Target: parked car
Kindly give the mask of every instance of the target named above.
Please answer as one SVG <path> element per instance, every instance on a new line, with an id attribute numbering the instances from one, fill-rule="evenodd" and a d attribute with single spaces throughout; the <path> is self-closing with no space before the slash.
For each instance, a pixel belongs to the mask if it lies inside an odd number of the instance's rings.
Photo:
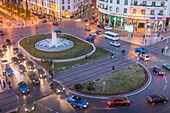
<path id="1" fill-rule="evenodd" d="M 162 65 L 162 66 L 167 69 L 170 70 L 170 64 L 166 64 L 168 63 Z"/>
<path id="2" fill-rule="evenodd" d="M 6 73 L 8 76 L 13 75 L 14 75 L 14 73 L 13 69 L 9 66 L 8 66 L 6 67 L 5 68 Z"/>
<path id="3" fill-rule="evenodd" d="M 98 35 L 101 35 L 102 33 L 102 31 L 96 31 L 97 36 Z"/>
<path id="4" fill-rule="evenodd" d="M 47 75 L 42 68 L 38 67 L 36 67 L 36 71 L 40 78 L 45 78 Z"/>
<path id="5" fill-rule="evenodd" d="M 157 94 L 153 95 L 147 96 L 147 100 L 150 104 L 155 105 L 155 103 L 167 103 L 168 100 L 169 99 L 162 95 L 158 95 Z"/>
<path id="6" fill-rule="evenodd" d="M 27 112 L 31 112 L 35 110 L 35 102 L 33 98 L 33 97 L 30 96 L 26 98 L 26 101 L 24 105 L 24 110 Z"/>
<path id="7" fill-rule="evenodd" d="M 18 70 L 22 73 L 27 71 L 26 67 L 22 64 L 19 64 L 18 66 Z"/>
<path id="8" fill-rule="evenodd" d="M 88 19 L 85 19 L 84 22 L 88 22 Z"/>
<path id="9" fill-rule="evenodd" d="M 90 32 L 89 35 L 90 36 L 96 37 L 96 33 L 94 32 Z"/>
<path id="10" fill-rule="evenodd" d="M 49 85 L 52 90 L 57 93 L 62 93 L 66 90 L 65 89 L 59 82 L 55 81 L 54 81 L 49 84 Z"/>
<path id="11" fill-rule="evenodd" d="M 31 61 L 29 59 L 26 63 L 27 68 L 30 69 L 34 69 L 35 68 L 35 64 Z"/>
<path id="12" fill-rule="evenodd" d="M 11 45 L 12 44 L 10 40 L 11 39 L 5 39 L 4 41 L 6 45 Z"/>
<path id="13" fill-rule="evenodd" d="M 98 24 L 97 27 L 104 28 L 104 25 L 100 24 Z"/>
<path id="14" fill-rule="evenodd" d="M 12 57 L 11 59 L 14 64 L 19 64 L 20 62 L 18 58 L 16 57 Z"/>
<path id="15" fill-rule="evenodd" d="M 77 18 L 82 18 L 81 14 L 80 16 L 79 14 Z"/>
<path id="16" fill-rule="evenodd" d="M 94 18 L 98 16 L 98 14 L 96 12 L 92 17 Z"/>
<path id="17" fill-rule="evenodd" d="M 7 61 L 5 58 L 1 58 L 1 65 L 6 66 L 4 65 L 9 65 L 8 59 Z"/>
<path id="18" fill-rule="evenodd" d="M 107 30 L 112 30 L 112 27 L 108 26 L 107 26 L 103 28 Z"/>
<path id="19" fill-rule="evenodd" d="M 4 53 L 0 48 L 0 56 L 3 56 L 4 54 Z"/>
<path id="20" fill-rule="evenodd" d="M 55 31 L 54 29 L 54 32 L 59 33 L 61 33 L 61 30 L 60 29 L 56 29 Z"/>
<path id="21" fill-rule="evenodd" d="M 85 26 L 89 26 L 89 23 L 87 22 L 86 21 Z"/>
<path id="22" fill-rule="evenodd" d="M 39 84 L 40 82 L 39 78 L 35 72 L 33 71 L 28 71 L 28 73 L 27 73 L 29 78 L 30 78 L 34 85 L 35 84 Z"/>
<path id="23" fill-rule="evenodd" d="M 147 50 L 144 48 L 140 47 L 136 47 L 135 50 L 137 52 L 139 52 L 145 54 L 147 53 Z"/>
<path id="24" fill-rule="evenodd" d="M 158 75 L 165 75 L 165 72 L 159 67 L 155 66 L 151 66 L 151 69 Z"/>
<path id="25" fill-rule="evenodd" d="M 67 101 L 73 106 L 76 107 L 84 108 L 88 107 L 88 102 L 81 98 L 82 97 L 74 96 L 70 96 Z"/>
<path id="26" fill-rule="evenodd" d="M 149 55 L 145 54 L 141 54 L 140 57 L 142 59 L 146 61 L 150 60 L 150 59 Z"/>
<path id="27" fill-rule="evenodd" d="M 25 60 L 25 56 L 24 58 L 23 54 L 19 53 L 18 52 L 17 57 L 19 60 Z"/>
<path id="28" fill-rule="evenodd" d="M 53 22 L 54 27 L 55 26 L 58 26 L 59 25 L 58 22 Z"/>
<path id="29" fill-rule="evenodd" d="M 3 31 L 1 29 L 0 32 L 0 36 L 4 35 Z"/>
<path id="30" fill-rule="evenodd" d="M 22 94 L 23 93 L 29 93 L 30 90 L 29 89 L 27 85 L 23 80 L 22 82 L 20 82 L 18 83 L 18 87 Z"/>
<path id="31" fill-rule="evenodd" d="M 41 21 L 44 23 L 46 23 L 48 21 L 45 19 Z"/>
<path id="32" fill-rule="evenodd" d="M 20 53 L 19 49 L 16 47 L 13 48 L 14 54 L 19 53 Z"/>
<path id="33" fill-rule="evenodd" d="M 1 47 L 3 51 L 7 51 L 7 45 L 5 44 L 4 43 Z"/>
<path id="34" fill-rule="evenodd" d="M 39 19 L 41 19 L 45 18 L 45 15 L 42 15 L 38 16 Z"/>
<path id="35" fill-rule="evenodd" d="M 91 31 L 90 25 L 89 27 L 88 25 L 85 29 L 85 30 L 90 31 Z"/>
<path id="36" fill-rule="evenodd" d="M 93 20 L 89 22 L 91 23 L 89 24 L 95 24 L 95 21 Z"/>
<path id="37" fill-rule="evenodd" d="M 120 47 L 120 43 L 117 41 L 112 41 L 114 42 L 110 42 L 110 45 L 118 47 Z"/>
<path id="38" fill-rule="evenodd" d="M 91 37 L 86 37 L 86 40 L 90 41 L 94 41 L 95 38 Z"/>
<path id="39" fill-rule="evenodd" d="M 129 105 L 130 103 L 130 99 L 128 97 L 118 96 L 111 96 L 113 97 L 108 97 L 107 102 L 108 105 L 110 106 L 123 105 Z"/>

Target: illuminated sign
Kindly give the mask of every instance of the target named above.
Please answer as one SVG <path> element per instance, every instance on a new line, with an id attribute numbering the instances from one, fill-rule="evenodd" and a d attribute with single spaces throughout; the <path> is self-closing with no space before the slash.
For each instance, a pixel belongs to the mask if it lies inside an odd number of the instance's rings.
<path id="1" fill-rule="evenodd" d="M 124 24 L 124 29 L 123 27 L 124 32 L 126 32 L 133 33 L 134 31 L 134 25 L 132 24 Z"/>

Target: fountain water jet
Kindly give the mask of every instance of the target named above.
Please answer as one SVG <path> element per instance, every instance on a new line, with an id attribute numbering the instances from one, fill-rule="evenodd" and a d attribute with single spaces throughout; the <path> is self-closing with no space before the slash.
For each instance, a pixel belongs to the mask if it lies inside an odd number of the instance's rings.
<path id="1" fill-rule="evenodd" d="M 45 51 L 53 52 L 57 51 L 61 51 L 69 49 L 73 47 L 74 45 L 74 43 L 72 41 L 64 39 L 58 38 L 57 37 L 56 32 L 53 31 L 52 33 L 52 37 L 53 38 L 49 39 L 42 40 L 36 43 L 35 46 L 38 50 Z"/>

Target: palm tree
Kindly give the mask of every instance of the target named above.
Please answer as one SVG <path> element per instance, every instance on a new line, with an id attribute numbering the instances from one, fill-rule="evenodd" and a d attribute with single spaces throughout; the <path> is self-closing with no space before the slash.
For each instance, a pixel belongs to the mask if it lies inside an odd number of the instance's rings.
<path id="1" fill-rule="evenodd" d="M 28 4 L 27 0 L 26 1 L 26 18 L 30 19 L 30 11 L 28 9 Z"/>

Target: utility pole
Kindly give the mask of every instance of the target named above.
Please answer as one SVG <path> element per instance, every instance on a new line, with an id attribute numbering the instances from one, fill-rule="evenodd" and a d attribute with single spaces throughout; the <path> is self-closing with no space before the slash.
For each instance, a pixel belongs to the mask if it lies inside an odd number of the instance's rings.
<path id="1" fill-rule="evenodd" d="M 144 46 L 146 44 L 146 40 L 147 30 L 147 22 L 146 20 L 145 30 L 145 34 L 144 41 Z"/>
<path id="2" fill-rule="evenodd" d="M 27 23 L 25 19 L 26 29 L 26 31 L 27 43 L 29 46 L 29 39 L 28 34 Z"/>

